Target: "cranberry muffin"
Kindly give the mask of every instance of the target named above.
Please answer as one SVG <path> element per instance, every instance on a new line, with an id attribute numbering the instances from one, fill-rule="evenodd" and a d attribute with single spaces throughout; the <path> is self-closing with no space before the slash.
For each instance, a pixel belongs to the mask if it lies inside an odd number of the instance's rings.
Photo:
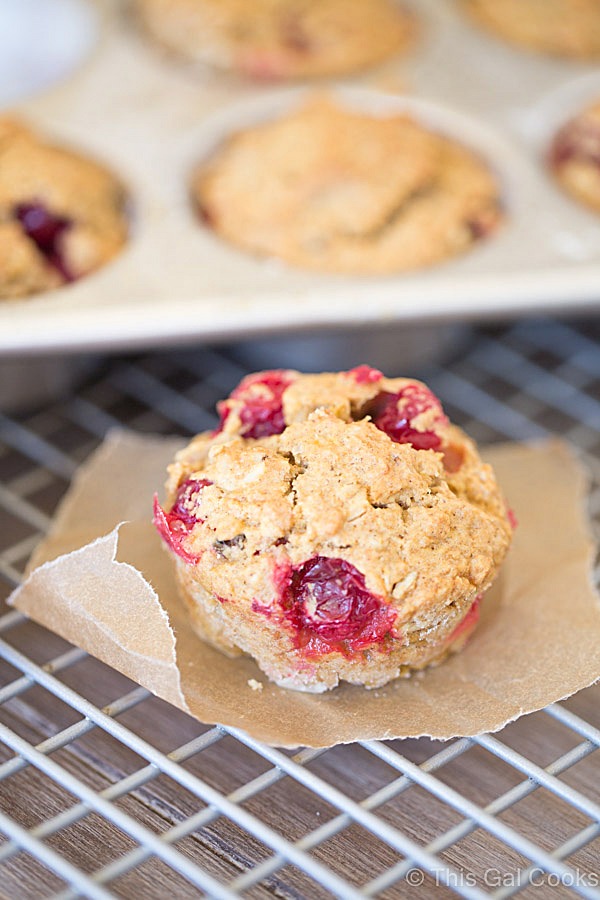
<path id="1" fill-rule="evenodd" d="M 71 151 L 48 143 L 14 118 L 0 118 L 0 299 L 17 298 L 55 288 L 89 274 L 109 261 L 123 246 L 127 233 L 124 190 L 114 176 L 99 164 Z"/>
<path id="2" fill-rule="evenodd" d="M 600 212 L 600 102 L 596 102 L 564 125 L 556 135 L 550 149 L 549 158 L 550 167 L 562 187 L 573 197 L 580 202 Z"/>
<path id="3" fill-rule="evenodd" d="M 366 274 L 391 273 L 428 266 L 463 252 L 494 231 L 502 220 L 498 183 L 483 161 L 459 144 L 428 129 L 404 114 L 378 117 L 340 107 L 326 97 L 317 97 L 284 117 L 234 134 L 193 174 L 192 193 L 203 220 L 217 235 L 254 254 L 276 257 L 294 266 L 333 273 Z"/>
<path id="4" fill-rule="evenodd" d="M 415 26 L 412 16 L 395 0 L 240 0 L 134 0 L 135 13 L 144 30 L 168 50 L 192 61 L 203 62 L 222 68 L 232 69 L 252 78 L 281 80 L 345 74 L 371 66 L 405 49 L 411 42 Z"/>
<path id="5" fill-rule="evenodd" d="M 480 599 L 495 577 L 511 541 L 511 519 L 491 468 L 481 461 L 474 443 L 447 419 L 437 398 L 420 382 L 404 378 L 389 379 L 366 365 L 347 372 L 302 375 L 294 371 L 270 371 L 248 376 L 219 407 L 220 424 L 216 431 L 196 436 L 170 466 L 165 509 L 155 500 L 154 523 L 175 559 L 178 584 L 194 628 L 202 638 L 228 655 L 250 654 L 271 680 L 284 687 L 320 693 L 344 681 L 372 688 L 432 664 L 461 648 L 476 624 Z"/>
<path id="6" fill-rule="evenodd" d="M 505 40 L 533 51 L 560 57 L 585 60 L 600 57 L 600 3 L 596 0 L 462 0 L 462 5 L 479 24 Z"/>

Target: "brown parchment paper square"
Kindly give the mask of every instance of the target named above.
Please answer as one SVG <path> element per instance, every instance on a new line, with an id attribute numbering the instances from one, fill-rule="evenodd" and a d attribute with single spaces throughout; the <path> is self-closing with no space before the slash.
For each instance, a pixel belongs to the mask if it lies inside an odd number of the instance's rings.
<path id="1" fill-rule="evenodd" d="M 533 445 L 501 445 L 484 454 L 493 466 L 519 521 L 514 543 L 499 579 L 483 601 L 481 622 L 466 650 L 441 666 L 371 691 L 348 685 L 318 696 L 286 690 L 269 683 L 250 658 L 230 660 L 194 636 L 177 595 L 171 562 L 151 524 L 151 500 L 180 441 L 115 432 L 79 471 L 56 517 L 50 533 L 31 558 L 28 577 L 10 598 L 18 609 L 203 722 L 239 727 L 258 739 L 278 746 L 325 746 L 357 740 L 426 736 L 443 739 L 497 730 L 510 721 L 590 685 L 600 677 L 600 602 L 591 583 L 592 544 L 585 511 L 587 478 L 566 444 L 556 441 Z M 249 679 L 262 683 L 262 690 L 251 689 Z"/>

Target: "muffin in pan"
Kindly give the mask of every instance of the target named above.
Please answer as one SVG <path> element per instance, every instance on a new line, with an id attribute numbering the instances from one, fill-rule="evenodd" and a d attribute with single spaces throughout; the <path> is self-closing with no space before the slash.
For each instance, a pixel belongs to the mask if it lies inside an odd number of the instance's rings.
<path id="1" fill-rule="evenodd" d="M 237 71 L 252 78 L 278 80 L 346 74 L 374 65 L 407 48 L 412 42 L 416 26 L 413 15 L 395 0 L 251 0 L 133 0 L 135 14 L 143 29 L 166 49 L 187 59 Z"/>
<path id="2" fill-rule="evenodd" d="M 318 692 L 333 688 L 342 680 L 372 688 L 432 664 L 461 648 L 477 622 L 480 596 L 491 584 L 510 544 L 512 529 L 508 512 L 491 468 L 481 461 L 474 443 L 447 419 L 437 398 L 421 383 L 407 378 L 389 379 L 366 365 L 347 372 L 310 375 L 278 370 L 249 375 L 219 407 L 220 427 L 193 439 L 170 467 L 165 510 L 155 500 L 154 523 L 174 556 L 180 591 L 198 635 L 227 654 L 250 653 L 270 679 L 287 688 Z"/>
<path id="3" fill-rule="evenodd" d="M 481 25 L 505 40 L 536 52 L 561 57 L 584 60 L 600 58 L 600 3 L 596 0 L 461 0 L 463 8 Z"/>
<path id="4" fill-rule="evenodd" d="M 498 228 L 503 216 L 498 182 L 485 163 L 461 144 L 427 128 L 406 114 L 378 116 L 345 108 L 326 96 L 317 95 L 281 118 L 254 126 L 232 135 L 192 176 L 192 196 L 205 223 L 218 235 L 245 250 L 261 255 L 277 257 L 295 266 L 334 273 L 365 274 L 391 273 L 428 266 L 462 253 Z"/>
<path id="5" fill-rule="evenodd" d="M 552 171 L 563 188 L 576 200 L 600 212 L 600 100 L 567 122 L 557 133 L 551 145 L 549 156 L 549 163 Z"/>
<path id="6" fill-rule="evenodd" d="M 16 298 L 45 291 L 78 279 L 99 268 L 115 256 L 124 245 L 127 235 L 127 222 L 124 191 L 119 181 L 103 166 L 79 154 L 46 142 L 17 119 L 5 117 L 0 119 L 0 299 Z"/>

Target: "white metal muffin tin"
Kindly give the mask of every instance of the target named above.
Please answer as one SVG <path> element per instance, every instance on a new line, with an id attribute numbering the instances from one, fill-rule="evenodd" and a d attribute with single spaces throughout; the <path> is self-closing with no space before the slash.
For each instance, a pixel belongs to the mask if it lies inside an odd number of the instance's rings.
<path id="1" fill-rule="evenodd" d="M 189 171 L 228 132 L 278 114 L 298 102 L 305 88 L 278 88 L 246 84 L 231 75 L 189 68 L 167 58 L 141 38 L 123 16 L 118 0 L 100 0 L 101 37 L 85 63 L 65 82 L 19 105 L 16 110 L 56 141 L 81 149 L 107 163 L 127 184 L 133 205 L 130 244 L 115 261 L 88 279 L 39 297 L 0 303 L 0 350 L 5 352 L 143 346 L 286 330 L 351 324 L 477 318 L 540 311 L 568 311 L 598 306 L 600 295 L 600 216 L 581 208 L 561 192 L 544 169 L 543 155 L 555 127 L 600 93 L 600 68 L 574 62 L 553 60 L 527 53 L 480 32 L 460 16 L 451 0 L 411 0 L 421 20 L 421 37 L 411 54 L 332 88 L 341 101 L 377 114 L 407 109 L 432 127 L 457 138 L 486 157 L 503 185 L 508 222 L 497 234 L 462 257 L 418 273 L 388 277 L 349 277 L 307 273 L 274 261 L 254 258 L 221 242 L 198 221 L 188 201 Z"/>

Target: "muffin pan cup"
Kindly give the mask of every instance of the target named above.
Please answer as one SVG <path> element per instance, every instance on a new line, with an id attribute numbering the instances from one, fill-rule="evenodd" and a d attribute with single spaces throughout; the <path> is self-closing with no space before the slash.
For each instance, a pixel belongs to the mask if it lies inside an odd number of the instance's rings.
<path id="1" fill-rule="evenodd" d="M 138 34 L 116 0 L 97 0 L 103 29 L 89 60 L 67 81 L 14 109 L 53 140 L 86 152 L 108 165 L 127 186 L 133 207 L 130 241 L 119 257 L 97 273 L 65 288 L 24 300 L 0 302 L 0 351 L 9 352 L 144 346 L 336 326 L 494 317 L 526 312 L 581 309 L 597 306 L 600 275 L 600 219 L 565 196 L 546 170 L 543 158 L 550 132 L 600 92 L 600 74 L 590 66 L 539 57 L 511 47 L 473 28 L 449 0 L 415 0 L 411 5 L 421 19 L 421 38 L 410 54 L 343 83 L 320 82 L 306 87 L 277 88 L 245 83 L 235 76 L 188 67 L 163 56 Z M 286 112 L 313 89 L 327 89 L 341 102 L 380 115 L 407 111 L 432 128 L 458 140 L 485 158 L 500 180 L 507 222 L 496 234 L 462 256 L 427 270 L 389 277 L 320 275 L 249 255 L 224 243 L 200 222 L 189 198 L 189 175 L 228 133 Z"/>

